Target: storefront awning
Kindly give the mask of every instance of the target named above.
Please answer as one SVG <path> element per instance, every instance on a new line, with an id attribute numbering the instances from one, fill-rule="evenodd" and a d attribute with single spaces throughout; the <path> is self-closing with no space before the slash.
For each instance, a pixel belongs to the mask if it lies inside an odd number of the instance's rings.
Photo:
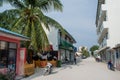
<path id="1" fill-rule="evenodd" d="M 112 48 L 115 49 L 120 48 L 120 44 L 118 44 L 114 47 Z"/>
<path id="2" fill-rule="evenodd" d="M 66 41 L 61 39 L 60 43 L 60 47 L 63 48 L 73 50 L 74 48 L 74 46 L 70 43 Z"/>
<path id="3" fill-rule="evenodd" d="M 98 53 L 100 53 L 100 52 L 110 48 L 111 47 L 106 46 L 98 50 Z"/>

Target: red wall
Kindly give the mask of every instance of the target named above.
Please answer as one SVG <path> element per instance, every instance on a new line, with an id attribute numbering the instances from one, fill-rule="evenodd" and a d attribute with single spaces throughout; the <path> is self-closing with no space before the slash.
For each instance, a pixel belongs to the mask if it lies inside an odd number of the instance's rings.
<path id="1" fill-rule="evenodd" d="M 11 38 L 10 37 L 0 36 L 0 40 L 6 41 L 9 42 L 13 42 L 19 44 L 20 42 L 20 40 Z"/>
<path id="2" fill-rule="evenodd" d="M 17 70 L 17 75 L 24 75 L 24 65 L 26 62 L 26 48 L 20 48 L 20 52 L 17 57 L 18 61 L 17 67 L 18 65 Z"/>
<path id="3" fill-rule="evenodd" d="M 0 36 L 0 40 L 9 42 L 13 42 L 17 44 L 17 49 L 16 58 L 17 56 L 16 61 L 16 73 L 18 73 L 18 69 L 19 65 L 18 67 L 19 61 L 19 57 L 17 57 L 21 55 L 19 54 L 20 52 L 20 40 L 11 38 L 10 37 Z"/>

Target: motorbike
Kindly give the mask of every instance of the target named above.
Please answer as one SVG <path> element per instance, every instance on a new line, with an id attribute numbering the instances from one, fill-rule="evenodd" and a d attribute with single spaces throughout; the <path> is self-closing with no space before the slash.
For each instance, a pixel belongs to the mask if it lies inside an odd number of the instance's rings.
<path id="1" fill-rule="evenodd" d="M 44 75 L 47 75 L 51 74 L 53 69 L 53 65 L 52 64 L 48 62 L 45 68 L 45 71 Z"/>

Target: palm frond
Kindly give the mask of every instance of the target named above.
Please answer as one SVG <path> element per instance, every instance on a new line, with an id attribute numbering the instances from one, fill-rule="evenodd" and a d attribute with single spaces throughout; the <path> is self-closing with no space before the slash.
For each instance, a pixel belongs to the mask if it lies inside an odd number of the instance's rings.
<path id="1" fill-rule="evenodd" d="M 0 0 L 0 6 L 1 6 L 5 3 L 9 2 L 9 0 Z"/>
<path id="2" fill-rule="evenodd" d="M 11 28 L 13 24 L 16 20 L 19 14 L 19 10 L 15 9 L 10 9 L 12 10 L 7 10 L 0 14 L 0 23 L 1 21 L 0 25 L 7 29 L 10 29 Z"/>
<path id="3" fill-rule="evenodd" d="M 23 2 L 23 0 L 8 0 L 12 7 L 13 6 L 16 8 L 22 9 L 26 7 L 26 6 Z"/>
<path id="4" fill-rule="evenodd" d="M 3 4 L 3 0 L 0 0 L 0 6 L 4 5 Z"/>
<path id="5" fill-rule="evenodd" d="M 59 1 L 61 0 L 48 0 L 51 1 L 51 5 L 53 5 L 54 10 L 60 11 L 58 10 L 62 11 L 63 6 L 61 2 Z"/>
<path id="6" fill-rule="evenodd" d="M 41 10 L 37 10 L 38 15 L 37 16 L 39 17 L 36 17 L 40 23 L 43 23 L 45 25 L 46 29 L 50 30 L 49 26 L 46 20 L 46 18 L 42 11 Z"/>
<path id="7" fill-rule="evenodd" d="M 31 29 L 32 29 L 31 32 L 31 45 L 33 45 L 35 51 L 36 50 L 37 51 L 38 50 L 37 43 L 36 38 L 37 40 L 36 36 L 36 32 L 33 20 L 32 22 L 31 26 L 32 24 Z"/>
<path id="8" fill-rule="evenodd" d="M 27 24 L 22 31 L 22 35 L 23 34 L 26 36 L 30 37 L 30 32 L 28 31 L 32 31 L 30 29 L 30 20 L 28 18 L 27 23 Z"/>
<path id="9" fill-rule="evenodd" d="M 53 10 L 62 11 L 63 7 L 62 2 L 61 4 L 60 0 L 37 0 L 36 3 L 36 7 L 38 7 L 43 11 L 47 12 Z"/>
<path id="10" fill-rule="evenodd" d="M 39 24 L 39 26 L 38 26 L 40 30 L 41 34 L 40 32 L 41 41 L 41 45 L 43 49 L 44 48 L 49 45 L 49 41 L 45 31 L 43 27 L 45 27 L 43 25 Z"/>
<path id="11" fill-rule="evenodd" d="M 58 22 L 51 18 L 47 16 L 45 16 L 47 23 L 52 27 L 54 27 L 61 30 L 64 34 L 65 33 L 64 29 Z"/>
<path id="12" fill-rule="evenodd" d="M 23 18 L 21 17 L 17 19 L 15 23 L 15 25 L 14 23 L 11 29 L 11 30 L 15 32 L 19 30 L 18 29 L 20 30 L 18 25 L 22 22 Z"/>

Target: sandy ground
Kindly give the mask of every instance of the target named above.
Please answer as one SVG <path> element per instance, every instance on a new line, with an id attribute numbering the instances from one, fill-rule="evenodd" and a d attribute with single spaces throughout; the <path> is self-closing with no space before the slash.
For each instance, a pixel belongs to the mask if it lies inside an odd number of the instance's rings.
<path id="1" fill-rule="evenodd" d="M 52 73 L 52 74 L 44 76 L 43 75 L 44 70 L 42 69 L 36 69 L 36 73 L 33 75 L 29 77 L 22 79 L 23 80 L 120 80 L 120 71 L 112 71 L 107 69 L 107 65 L 105 63 L 97 62 L 92 58 L 91 57 L 83 60 L 81 61 L 83 62 L 79 62 L 75 65 L 61 65 L 63 66 L 59 68 L 55 68 Z"/>

